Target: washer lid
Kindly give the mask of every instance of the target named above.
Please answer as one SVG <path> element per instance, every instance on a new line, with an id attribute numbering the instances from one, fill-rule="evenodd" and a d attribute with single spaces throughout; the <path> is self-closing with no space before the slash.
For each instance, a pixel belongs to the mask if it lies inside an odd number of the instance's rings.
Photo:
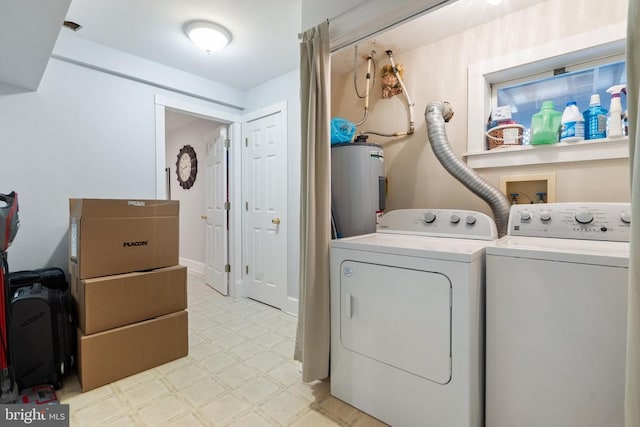
<path id="1" fill-rule="evenodd" d="M 331 248 L 340 248 L 397 255 L 463 262 L 470 262 L 482 256 L 486 247 L 495 243 L 492 241 L 472 240 L 443 237 L 434 237 L 379 233 L 374 233 L 365 235 L 333 240 L 330 244 Z"/>
<path id="2" fill-rule="evenodd" d="M 628 242 L 595 241 L 585 240 L 514 236 L 505 236 L 487 249 L 487 255 L 493 255 L 576 263 L 628 268 L 630 246 Z"/>

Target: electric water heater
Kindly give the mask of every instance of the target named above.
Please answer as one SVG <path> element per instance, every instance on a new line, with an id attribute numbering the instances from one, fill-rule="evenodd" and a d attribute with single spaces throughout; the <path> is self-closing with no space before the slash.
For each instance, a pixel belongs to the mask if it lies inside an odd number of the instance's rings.
<path id="1" fill-rule="evenodd" d="M 384 173 L 384 159 L 382 146 L 375 144 L 357 141 L 352 143 L 334 144 L 331 148 L 331 169 L 332 213 L 334 237 L 346 237 L 376 232 L 376 226 L 378 218 L 383 212 L 385 208 L 386 180 Z"/>

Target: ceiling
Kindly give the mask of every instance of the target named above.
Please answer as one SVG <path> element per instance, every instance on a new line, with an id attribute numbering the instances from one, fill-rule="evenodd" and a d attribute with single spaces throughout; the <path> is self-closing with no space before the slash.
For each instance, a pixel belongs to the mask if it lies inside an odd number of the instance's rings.
<path id="1" fill-rule="evenodd" d="M 3 12 L 0 16 L 0 36 L 0 52 L 13 59 L 0 64 L 0 94 L 37 89 L 63 18 L 83 25 L 77 33 L 64 27 L 65 37 L 83 39 L 122 51 L 245 91 L 298 68 L 299 46 L 298 35 L 301 31 L 301 0 L 271 0 L 267 2 L 252 0 L 47 0 L 48 8 L 38 6 L 42 0 L 0 0 Z M 373 48 L 381 56 L 387 48 L 397 54 L 430 43 L 545 0 L 504 0 L 501 5 L 492 6 L 481 0 L 458 0 L 425 15 L 358 42 L 359 52 L 363 56 Z M 195 19 L 211 20 L 229 28 L 233 38 L 228 47 L 220 52 L 208 54 L 196 48 L 184 34 L 184 24 Z M 334 72 L 348 72 L 353 69 L 354 49 L 353 44 L 333 53 L 332 62 Z M 18 39 L 8 36 L 26 29 L 31 37 Z M 356 18 L 345 14 L 347 23 Z"/>
<path id="2" fill-rule="evenodd" d="M 500 5 L 491 5 L 483 0 L 458 0 L 410 21 L 399 25 L 335 52 L 332 57 L 332 71 L 337 74 L 353 72 L 355 47 L 358 49 L 359 62 L 365 62 L 365 58 L 373 49 L 376 53 L 375 59 L 386 59 L 385 50 L 392 50 L 394 54 L 406 52 L 451 36 L 455 34 L 545 1 L 546 0 L 504 0 Z"/>
<path id="3" fill-rule="evenodd" d="M 81 24 L 83 28 L 72 35 L 197 75 L 242 90 L 248 90 L 299 67 L 299 44 L 298 35 L 301 31 L 301 0 L 215 0 L 72 0 L 65 19 Z M 502 4 L 493 6 L 482 0 L 457 0 L 439 9 L 358 43 L 360 52 L 364 54 L 373 49 L 383 56 L 386 49 L 391 49 L 396 53 L 411 50 L 540 2 L 544 0 L 504 0 Z M 223 51 L 209 54 L 196 48 L 185 35 L 183 29 L 186 22 L 198 19 L 208 20 L 219 23 L 229 29 L 234 39 Z M 353 47 L 347 47 L 335 53 L 332 58 L 333 71 L 348 72 L 353 69 Z"/>
<path id="4" fill-rule="evenodd" d="M 248 90 L 287 72 L 297 69 L 299 65 L 298 56 L 299 44 L 298 35 L 301 31 L 301 0 L 271 0 L 267 1 L 243 0 L 72 0 L 65 19 L 80 24 L 83 28 L 74 33 L 69 29 L 64 28 L 75 36 L 188 72 L 241 90 Z M 195 47 L 185 35 L 183 29 L 185 23 L 194 20 L 209 20 L 225 26 L 232 34 L 232 41 L 223 51 L 209 54 Z"/>
<path id="5" fill-rule="evenodd" d="M 196 116 L 173 111 L 166 109 L 165 112 L 165 132 L 169 133 L 187 126 L 191 125 L 199 120 L 206 120 Z"/>

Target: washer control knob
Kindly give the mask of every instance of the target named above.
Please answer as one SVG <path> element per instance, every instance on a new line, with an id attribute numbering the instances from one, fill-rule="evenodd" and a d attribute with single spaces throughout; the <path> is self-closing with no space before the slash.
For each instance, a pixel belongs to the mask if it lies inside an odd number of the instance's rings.
<path id="1" fill-rule="evenodd" d="M 454 224 L 456 224 L 460 222 L 460 217 L 456 214 L 452 214 L 450 218 L 450 222 Z"/>
<path id="2" fill-rule="evenodd" d="M 476 222 L 476 217 L 469 215 L 471 216 L 467 216 L 465 220 L 466 224 L 470 225 L 474 225 Z"/>
<path id="3" fill-rule="evenodd" d="M 588 224 L 592 222 L 593 220 L 593 216 L 591 212 L 585 211 L 580 211 L 576 213 L 575 218 L 576 221 L 581 224 Z"/>
<path id="4" fill-rule="evenodd" d="M 531 213 L 527 210 L 523 210 L 520 214 L 521 221 L 529 221 L 531 218 Z"/>
<path id="5" fill-rule="evenodd" d="M 436 214 L 432 212 L 428 212 L 424 214 L 424 222 L 429 224 L 434 222 L 436 219 Z"/>
<path id="6" fill-rule="evenodd" d="M 622 222 L 629 224 L 631 221 L 631 215 L 630 213 L 625 211 L 626 212 L 622 212 L 620 218 Z"/>
<path id="7" fill-rule="evenodd" d="M 547 210 L 541 210 L 540 213 L 540 217 L 541 221 L 549 221 L 551 218 L 551 213 Z"/>

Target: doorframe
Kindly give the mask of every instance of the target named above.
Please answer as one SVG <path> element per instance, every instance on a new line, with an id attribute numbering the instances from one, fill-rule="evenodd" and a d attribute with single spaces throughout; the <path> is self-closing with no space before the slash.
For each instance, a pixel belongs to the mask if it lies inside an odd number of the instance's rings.
<path id="1" fill-rule="evenodd" d="M 240 112 L 236 114 L 214 109 L 200 104 L 171 98 L 162 95 L 156 94 L 154 98 L 155 106 L 155 140 L 156 162 L 156 199 L 166 199 L 167 193 L 165 170 L 166 166 L 165 113 L 167 109 L 190 114 L 229 125 L 230 137 L 229 164 L 230 173 L 228 177 L 229 195 L 231 206 L 231 212 L 229 220 L 229 261 L 231 268 L 229 279 L 229 295 L 235 297 L 244 296 L 244 279 L 242 267 L 242 214 L 241 210 L 242 190 L 242 145 L 241 130 L 242 116 Z"/>
<path id="2" fill-rule="evenodd" d="M 248 122 L 278 113 L 284 114 L 284 140 L 285 146 L 283 150 L 283 156 L 285 164 L 284 175 L 285 173 L 284 186 L 283 215 L 281 215 L 281 219 L 287 226 L 283 227 L 282 226 L 285 252 L 282 257 L 283 261 L 283 271 L 284 287 L 282 291 L 280 309 L 284 312 L 289 312 L 288 283 L 288 252 L 289 246 L 288 235 L 288 201 L 289 197 L 288 192 L 289 181 L 288 166 L 288 154 L 289 126 L 288 109 L 287 101 L 285 100 L 248 112 L 242 116 L 242 125 L 243 137 L 246 137 L 245 132 L 245 126 Z M 247 199 L 247 187 L 248 182 L 246 174 L 247 169 L 247 163 L 245 147 L 241 142 L 241 163 L 243 171 L 241 177 L 241 198 L 243 204 Z M 243 238 L 242 243 L 243 249 L 241 255 L 244 260 L 248 260 L 247 249 L 248 251 L 247 237 L 247 233 L 243 233 Z M 241 230 L 244 232 L 247 222 L 246 211 L 242 208 L 242 226 Z"/>

